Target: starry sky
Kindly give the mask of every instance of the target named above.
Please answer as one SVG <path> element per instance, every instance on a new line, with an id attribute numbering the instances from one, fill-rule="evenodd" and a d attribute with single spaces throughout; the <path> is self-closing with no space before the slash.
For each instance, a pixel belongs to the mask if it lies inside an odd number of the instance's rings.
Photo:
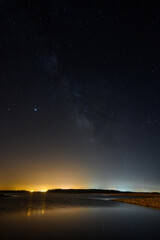
<path id="1" fill-rule="evenodd" d="M 0 0 L 0 7 L 1 16 L 0 25 L 1 32 L 0 39 L 0 110 L 0 189 L 19 189 L 36 190 L 56 188 L 97 188 L 139 191 L 160 191 L 160 91 L 160 20 L 159 9 L 156 3 L 143 1 L 94 1 L 48 0 L 44 1 L 34 0 Z"/>

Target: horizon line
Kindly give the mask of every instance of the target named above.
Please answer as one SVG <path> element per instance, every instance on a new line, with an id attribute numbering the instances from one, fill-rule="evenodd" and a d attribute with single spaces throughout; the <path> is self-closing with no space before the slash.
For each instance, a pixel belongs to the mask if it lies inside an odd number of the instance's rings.
<path id="1" fill-rule="evenodd" d="M 66 188 L 68 189 L 64 188 L 53 188 L 53 189 L 37 190 L 18 189 L 17 191 L 17 189 L 13 189 L 7 190 L 8 189 L 2 190 L 0 190 L 0 192 L 13 192 L 11 191 L 18 192 L 46 192 L 46 193 L 50 191 L 70 191 L 68 190 L 73 191 L 110 191 L 122 193 L 160 193 L 160 191 L 132 191 L 128 190 L 124 191 L 116 189 L 112 189 L 96 188 Z"/>

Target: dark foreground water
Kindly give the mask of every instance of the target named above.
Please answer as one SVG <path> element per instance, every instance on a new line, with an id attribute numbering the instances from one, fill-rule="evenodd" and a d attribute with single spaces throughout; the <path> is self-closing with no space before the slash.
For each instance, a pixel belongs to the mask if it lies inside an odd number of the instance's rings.
<path id="1" fill-rule="evenodd" d="M 111 199 L 116 197 L 112 196 L 100 194 L 49 194 L 40 193 L 42 194 L 18 194 L 13 198 L 0 198 L 0 240 L 6 240 L 19 239 L 28 240 L 32 239 L 43 240 L 53 239 L 57 240 L 62 239 L 73 239 L 77 240 L 81 239 L 85 240 L 86 239 L 98 240 L 103 239 L 107 240 L 114 239 L 118 240 L 121 239 L 126 240 L 134 239 L 138 240 L 149 239 L 151 240 L 160 239 L 160 211 L 153 209 L 111 201 Z"/>

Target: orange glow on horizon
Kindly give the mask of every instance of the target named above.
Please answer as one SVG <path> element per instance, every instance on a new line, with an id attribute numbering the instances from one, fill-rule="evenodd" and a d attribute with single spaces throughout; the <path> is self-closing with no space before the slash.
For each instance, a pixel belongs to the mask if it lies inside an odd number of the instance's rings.
<path id="1" fill-rule="evenodd" d="M 77 165 L 71 164 L 66 165 L 66 158 L 58 155 L 56 158 L 58 163 L 57 165 L 52 164 L 48 166 L 44 164 L 44 165 L 40 166 L 37 171 L 33 171 L 34 167 L 33 161 L 30 166 L 27 166 L 24 171 L 23 166 L 19 166 L 15 171 L 11 171 L 12 168 L 6 169 L 7 175 L 0 174 L 1 175 L 0 190 L 25 190 L 31 192 L 41 191 L 44 192 L 51 189 L 82 189 L 87 188 L 91 184 L 90 175 L 86 171 L 81 165 L 77 167 Z M 34 161 L 41 161 L 39 158 Z M 33 168 L 32 166 L 33 163 Z"/>
<path id="2" fill-rule="evenodd" d="M 42 189 L 44 190 L 40 190 L 40 192 L 47 192 L 49 190 L 47 189 Z"/>
<path id="3" fill-rule="evenodd" d="M 44 193 L 48 191 L 48 189 L 44 189 L 40 190 L 25 190 L 30 192 L 32 193 L 35 192 L 43 192 Z"/>

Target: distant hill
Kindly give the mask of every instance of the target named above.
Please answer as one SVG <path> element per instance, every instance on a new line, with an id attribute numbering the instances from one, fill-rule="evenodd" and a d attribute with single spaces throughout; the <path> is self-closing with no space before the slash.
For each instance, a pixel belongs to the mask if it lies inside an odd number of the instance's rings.
<path id="1" fill-rule="evenodd" d="M 117 190 L 113 190 L 97 189 L 53 189 L 46 191 L 49 193 L 119 193 L 121 192 Z"/>

